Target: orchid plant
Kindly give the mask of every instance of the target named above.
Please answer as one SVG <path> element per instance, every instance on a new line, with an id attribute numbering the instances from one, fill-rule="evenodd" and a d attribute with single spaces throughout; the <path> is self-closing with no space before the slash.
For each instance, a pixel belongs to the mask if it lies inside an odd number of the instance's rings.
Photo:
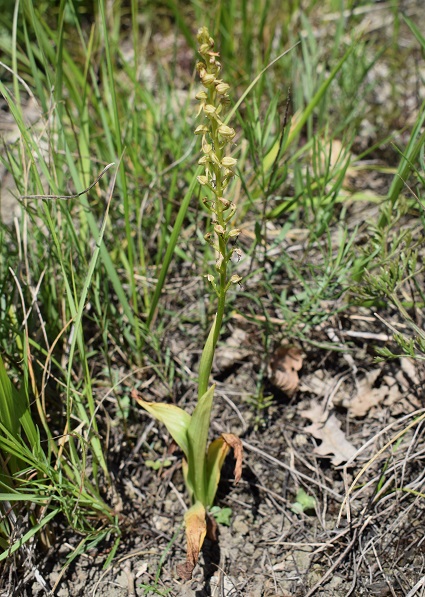
<path id="1" fill-rule="evenodd" d="M 221 65 L 211 36 L 205 26 L 198 31 L 199 52 L 202 59 L 197 64 L 197 69 L 203 88 L 195 97 L 200 103 L 198 114 L 203 120 L 194 133 L 200 136 L 202 155 L 198 162 L 205 172 L 197 178 L 205 193 L 203 203 L 211 215 L 214 232 L 205 234 L 205 239 L 214 249 L 216 254 L 215 273 L 206 275 L 217 296 L 217 310 L 203 350 L 199 368 L 197 404 L 192 414 L 174 405 L 148 402 L 136 394 L 136 401 L 159 421 L 163 423 L 184 454 L 183 467 L 184 478 L 191 504 L 185 515 L 187 546 L 187 561 L 178 568 L 179 576 L 189 579 L 198 560 L 200 551 L 208 530 L 215 539 L 215 525 L 208 513 L 213 504 L 220 478 L 221 468 L 230 449 L 234 451 L 236 463 L 234 475 L 236 482 L 240 479 L 242 470 L 242 443 L 235 435 L 224 433 L 207 447 L 215 385 L 209 385 L 212 365 L 225 311 L 227 293 L 232 284 L 239 283 L 241 279 L 238 275 L 229 273 L 229 263 L 234 255 L 240 258 L 240 250 L 228 242 L 237 237 L 240 231 L 231 225 L 236 209 L 235 205 L 225 197 L 227 187 L 234 176 L 237 160 L 229 155 L 229 146 L 236 134 L 234 129 L 224 122 L 225 113 L 229 103 L 228 91 L 231 87 L 220 78 Z"/>

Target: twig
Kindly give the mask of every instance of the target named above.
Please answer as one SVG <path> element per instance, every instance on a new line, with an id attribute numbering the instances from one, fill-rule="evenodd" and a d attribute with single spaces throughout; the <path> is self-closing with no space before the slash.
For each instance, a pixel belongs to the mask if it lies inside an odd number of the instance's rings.
<path id="1" fill-rule="evenodd" d="M 380 341 L 387 341 L 391 338 L 387 334 L 381 333 L 364 332 L 360 331 L 350 330 L 340 330 L 340 333 L 345 336 L 356 338 L 370 339 Z"/>
<path id="2" fill-rule="evenodd" d="M 397 597 L 394 591 L 394 589 L 388 579 L 387 575 L 384 571 L 378 555 L 376 551 L 374 543 L 372 541 L 371 545 L 374 556 L 378 567 L 393 597 Z"/>
<path id="3" fill-rule="evenodd" d="M 114 162 L 107 165 L 98 176 L 91 185 L 82 191 L 76 194 L 66 195 L 25 195 L 19 197 L 22 199 L 70 199 L 79 197 L 89 192 L 99 181 L 103 176 L 115 163 Z"/>

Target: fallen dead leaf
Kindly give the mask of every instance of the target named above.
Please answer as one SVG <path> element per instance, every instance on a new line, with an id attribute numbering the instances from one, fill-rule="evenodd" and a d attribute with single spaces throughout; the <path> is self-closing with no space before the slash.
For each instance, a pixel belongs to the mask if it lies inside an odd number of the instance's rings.
<path id="1" fill-rule="evenodd" d="M 217 353 L 216 361 L 217 367 L 221 370 L 227 369 L 246 358 L 250 351 L 246 349 L 248 342 L 248 335 L 242 328 L 235 328 L 230 336 L 226 340 Z"/>
<path id="2" fill-rule="evenodd" d="M 336 466 L 351 459 L 357 451 L 355 447 L 346 439 L 345 435 L 341 429 L 341 424 L 334 414 L 329 416 L 317 402 L 313 401 L 310 408 L 301 412 L 301 416 L 308 418 L 312 421 L 312 424 L 304 429 L 305 432 L 309 433 L 322 442 L 321 444 L 314 449 L 314 453 L 318 454 L 319 456 L 331 458 L 331 462 Z"/>
<path id="3" fill-rule="evenodd" d="M 310 404 L 310 408 L 300 411 L 300 415 L 311 420 L 316 423 L 324 424 L 328 417 L 328 413 L 323 408 L 317 401 L 313 400 Z"/>
<path id="4" fill-rule="evenodd" d="M 328 373 L 321 369 L 319 369 L 311 374 L 304 376 L 299 388 L 300 392 L 306 392 L 313 393 L 318 396 L 325 396 L 331 386 L 332 382 L 332 376 Z"/>
<path id="5" fill-rule="evenodd" d="M 411 382 L 416 385 L 420 385 L 420 380 L 418 376 L 417 371 L 413 359 L 406 357 L 400 359 L 401 368 Z"/>
<path id="6" fill-rule="evenodd" d="M 298 371 L 301 369 L 303 361 L 303 352 L 297 347 L 288 345 L 286 346 L 282 346 L 276 350 L 271 361 L 270 366 L 271 373 L 270 378 L 272 383 L 281 390 L 288 394 L 292 394 L 297 390 L 299 383 Z"/>
<path id="7" fill-rule="evenodd" d="M 400 395 L 398 400 L 391 400 L 391 396 L 385 400 L 385 404 L 391 407 L 392 415 L 404 414 L 412 410 L 419 409 L 421 406 L 420 394 L 417 395 L 411 391 L 411 383 L 406 378 L 401 368 L 395 375 L 395 379 L 398 383 L 401 389 Z"/>
<path id="8" fill-rule="evenodd" d="M 383 403 L 387 406 L 391 406 L 396 403 L 400 402 L 403 398 L 403 393 L 400 391 L 399 386 L 395 378 L 391 376 L 387 375 L 383 378 L 388 388 L 388 393 Z"/>
<path id="9" fill-rule="evenodd" d="M 374 407 L 383 402 L 390 391 L 389 387 L 385 384 L 381 384 L 381 386 L 377 388 L 372 387 L 381 373 L 381 367 L 367 372 L 363 378 L 358 381 L 357 386 L 357 391 L 354 397 L 350 398 L 343 398 L 342 405 L 348 409 L 350 415 L 357 417 L 363 417 Z"/>

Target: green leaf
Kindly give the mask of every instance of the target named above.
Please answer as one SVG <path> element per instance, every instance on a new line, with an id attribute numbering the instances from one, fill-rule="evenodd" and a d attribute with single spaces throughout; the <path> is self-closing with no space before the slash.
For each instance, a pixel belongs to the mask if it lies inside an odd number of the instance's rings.
<path id="1" fill-rule="evenodd" d="M 210 417 L 215 387 L 214 384 L 199 400 L 191 418 L 187 433 L 189 449 L 188 456 L 188 480 L 194 492 L 194 498 L 206 506 L 207 492 L 206 461 L 206 450 L 210 421 Z"/>
<path id="2" fill-rule="evenodd" d="M 20 390 L 16 389 L 10 380 L 2 359 L 0 358 L 0 420 L 6 429 L 14 439 L 20 438 L 23 430 L 26 437 L 32 449 L 40 450 L 40 442 L 38 430 L 33 421 L 26 392 L 22 386 Z M 17 472 L 19 466 L 13 458 L 10 464 L 12 472 Z"/>
<path id="3" fill-rule="evenodd" d="M 165 425 L 173 439 L 183 451 L 186 457 L 189 461 L 189 449 L 187 432 L 192 417 L 184 410 L 174 405 L 163 403 L 152 403 L 144 401 L 141 397 L 135 397 L 136 401 L 148 412 Z"/>
<path id="4" fill-rule="evenodd" d="M 166 252 L 162 262 L 161 268 L 155 288 L 147 319 L 147 326 L 150 328 L 156 312 L 158 304 L 165 282 L 170 264 L 173 256 L 183 223 L 185 219 L 187 211 L 192 200 L 194 190 L 197 184 L 197 176 L 203 171 L 199 166 L 193 177 L 190 185 L 183 199 L 173 227 L 172 233 L 168 243 Z"/>
<path id="5" fill-rule="evenodd" d="M 308 495 L 304 490 L 305 489 L 300 488 L 297 493 L 296 500 L 291 507 L 291 511 L 297 514 L 300 514 L 306 511 L 310 510 L 314 510 L 316 501 L 314 497 Z"/>
<path id="6" fill-rule="evenodd" d="M 233 434 L 228 434 L 224 433 L 210 444 L 207 455 L 206 470 L 207 489 L 206 492 L 206 502 L 207 506 L 211 506 L 214 500 L 220 479 L 221 470 L 226 457 L 230 449 L 233 449 L 236 463 L 234 472 L 235 478 L 235 482 L 238 482 L 242 473 L 242 461 L 243 453 L 242 444 L 239 438 Z"/>
<path id="7" fill-rule="evenodd" d="M 22 395 L 14 388 L 9 378 L 2 359 L 0 358 L 0 419 L 9 432 L 15 437 L 19 436 L 21 426 L 20 419 L 26 407 L 25 403 L 22 399 Z"/>
<path id="8" fill-rule="evenodd" d="M 186 459 L 182 459 L 182 469 L 184 480 L 189 497 L 190 503 L 194 503 L 194 488 L 193 488 L 191 479 L 189 479 L 189 467 Z"/>
<path id="9" fill-rule="evenodd" d="M 216 332 L 217 320 L 217 315 L 216 315 L 203 350 L 199 367 L 198 399 L 200 399 L 207 392 L 214 354 L 217 334 Z"/>
<path id="10" fill-rule="evenodd" d="M 277 143 L 276 141 L 272 147 L 263 160 L 263 172 L 265 173 L 269 171 L 272 167 L 278 155 L 280 146 L 278 141 Z"/>
<path id="11" fill-rule="evenodd" d="M 425 38 L 422 34 L 418 26 L 410 19 L 407 16 L 403 15 L 402 16 L 406 23 L 409 27 L 414 35 L 421 45 L 423 50 L 425 50 Z"/>
<path id="12" fill-rule="evenodd" d="M 400 153 L 402 157 L 388 193 L 388 198 L 393 208 L 399 196 L 411 173 L 414 169 L 415 164 L 425 143 L 425 131 L 421 131 L 425 121 L 425 102 L 423 102 L 421 109 L 415 123 L 409 142 L 405 151 Z M 388 224 L 388 216 L 383 210 L 378 224 L 381 228 Z"/>
<path id="13" fill-rule="evenodd" d="M 160 469 L 168 467 L 172 464 L 171 460 L 167 459 L 163 460 L 159 459 L 155 460 L 145 460 L 145 465 L 152 469 L 156 471 Z"/>
<path id="14" fill-rule="evenodd" d="M 283 145 L 282 149 L 285 150 L 291 145 L 298 136 L 302 129 L 313 112 L 325 95 L 330 85 L 346 61 L 354 50 L 356 46 L 351 46 L 335 66 L 327 78 L 322 84 L 304 110 L 292 124 L 290 132 Z M 263 168 L 265 173 L 271 168 L 279 152 L 280 139 L 277 139 L 274 144 L 265 157 L 263 161 Z"/>
<path id="15" fill-rule="evenodd" d="M 230 447 L 221 436 L 212 442 L 208 448 L 206 469 L 207 467 L 207 484 L 208 484 L 206 497 L 208 506 L 212 505 L 216 493 L 220 478 L 221 470 L 225 459 L 230 449 Z"/>
<path id="16" fill-rule="evenodd" d="M 297 137 L 313 112 L 325 95 L 330 85 L 346 61 L 355 49 L 355 45 L 349 47 L 346 52 L 332 70 L 327 79 L 323 81 L 323 82 L 311 100 L 295 123 L 293 125 L 283 148 L 287 149 Z"/>
<path id="17" fill-rule="evenodd" d="M 31 529 L 22 537 L 17 540 L 6 550 L 0 555 L 0 561 L 1 561 L 7 558 L 19 549 L 35 535 L 44 527 L 60 512 L 59 507 L 51 512 L 39 522 L 31 527 Z"/>
<path id="18" fill-rule="evenodd" d="M 210 510 L 210 514 L 214 517 L 218 524 L 221 524 L 226 526 L 230 526 L 231 522 L 231 517 L 233 513 L 231 508 L 227 507 L 221 508 L 218 506 L 213 506 Z"/>

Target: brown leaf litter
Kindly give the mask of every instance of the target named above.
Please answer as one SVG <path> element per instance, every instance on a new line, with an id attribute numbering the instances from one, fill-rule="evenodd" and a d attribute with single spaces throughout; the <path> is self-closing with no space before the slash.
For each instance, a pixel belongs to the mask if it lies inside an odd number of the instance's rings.
<path id="1" fill-rule="evenodd" d="M 322 442 L 322 443 L 313 450 L 317 455 L 324 457 L 330 457 L 333 465 L 337 466 L 353 458 L 357 450 L 352 443 L 347 440 L 344 433 L 341 429 L 341 423 L 334 414 L 329 415 L 318 402 L 312 401 L 309 409 L 301 411 L 300 415 L 311 420 L 312 424 L 307 427 L 303 430 Z"/>
<path id="2" fill-rule="evenodd" d="M 411 391 L 412 383 L 419 386 L 420 382 L 414 363 L 408 357 L 400 359 L 400 369 L 395 373 L 386 372 L 386 368 L 382 365 L 361 373 L 357 368 L 351 372 L 343 374 L 336 378 L 322 368 L 304 377 L 299 391 L 311 393 L 324 398 L 328 409 L 331 404 L 340 405 L 347 409 L 350 416 L 356 418 L 362 418 L 370 413 L 374 413 L 378 407 L 390 407 L 393 414 L 401 414 L 412 408 L 420 408 L 420 403 Z"/>
<path id="3" fill-rule="evenodd" d="M 288 394 L 292 394 L 298 389 L 299 381 L 298 371 L 301 369 L 303 362 L 303 354 L 301 349 L 295 346 L 290 345 L 280 346 L 274 353 L 270 365 L 270 378 L 272 383 L 281 390 Z"/>

